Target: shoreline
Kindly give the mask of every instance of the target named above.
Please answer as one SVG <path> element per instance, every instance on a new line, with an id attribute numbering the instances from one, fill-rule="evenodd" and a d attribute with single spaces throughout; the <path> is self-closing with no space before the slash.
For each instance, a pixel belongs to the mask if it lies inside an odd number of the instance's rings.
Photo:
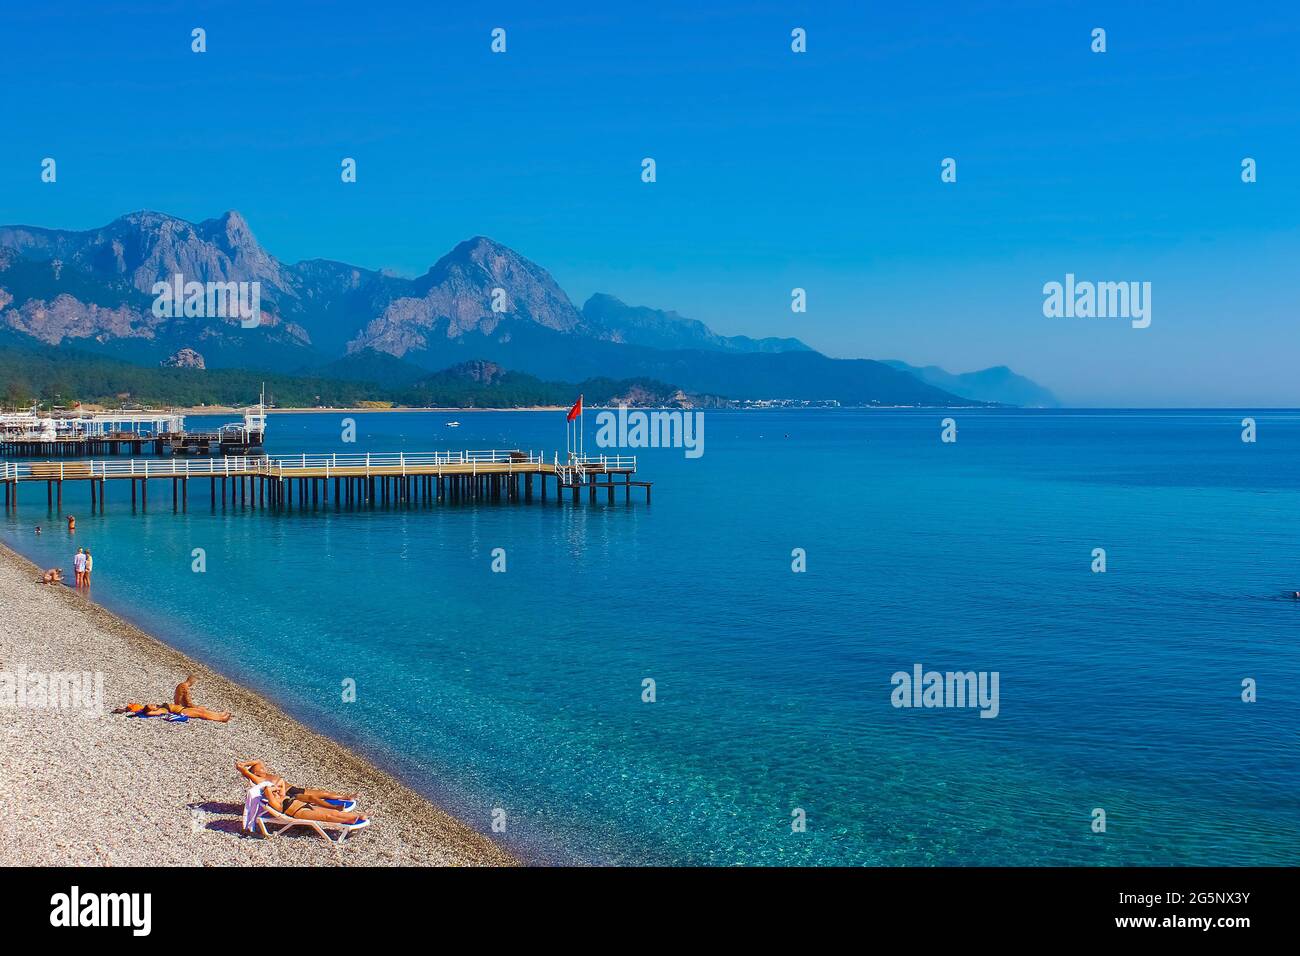
<path id="1" fill-rule="evenodd" d="M 6 608 L 6 627 L 0 631 L 0 673 L 102 672 L 104 713 L 98 716 L 38 707 L 0 707 L 0 802 L 19 811 L 0 815 L 0 866 L 103 865 L 177 866 L 306 865 L 520 865 L 510 853 L 339 743 L 299 723 L 264 698 L 185 655 L 67 587 L 38 584 L 41 568 L 0 542 L 0 604 Z M 371 818 L 371 826 L 333 846 L 303 827 L 269 840 L 240 832 L 246 782 L 234 770 L 234 760 L 259 758 L 292 784 L 359 794 L 358 811 Z M 138 720 L 106 712 L 128 701 L 169 701 L 174 687 L 186 674 L 196 675 L 195 698 L 200 705 L 233 712 L 230 722 Z"/>
<path id="2" fill-rule="evenodd" d="M 494 412 L 567 412 L 568 406 L 490 407 L 458 408 L 454 407 L 417 407 L 411 406 L 377 407 L 322 406 L 318 407 L 267 407 L 267 416 L 279 414 L 357 413 L 408 413 L 431 412 L 447 414 Z M 167 408 L 168 412 L 189 416 L 241 414 L 244 407 L 213 406 L 187 407 Z"/>

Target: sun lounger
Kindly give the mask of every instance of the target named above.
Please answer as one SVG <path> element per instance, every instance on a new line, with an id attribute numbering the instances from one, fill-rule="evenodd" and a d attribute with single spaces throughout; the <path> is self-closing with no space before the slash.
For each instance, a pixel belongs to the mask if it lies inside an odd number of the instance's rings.
<path id="1" fill-rule="evenodd" d="M 336 823 L 292 817 L 282 814 L 265 803 L 256 817 L 255 826 L 264 837 L 270 837 L 296 826 L 306 826 L 331 842 L 342 842 L 353 832 L 368 826 L 370 821 L 364 818 L 354 824 Z M 338 832 L 339 836 L 336 840 L 330 836 L 328 831 Z M 268 824 L 280 828 L 272 832 L 268 828 Z"/>

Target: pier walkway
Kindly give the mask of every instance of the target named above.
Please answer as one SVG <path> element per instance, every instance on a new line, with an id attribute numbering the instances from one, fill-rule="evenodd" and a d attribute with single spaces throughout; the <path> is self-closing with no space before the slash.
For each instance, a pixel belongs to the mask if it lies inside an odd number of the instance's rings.
<path id="1" fill-rule="evenodd" d="M 548 483 L 553 481 L 557 503 L 567 490 L 577 505 L 585 488 L 592 504 L 603 490 L 610 505 L 618 488 L 629 502 L 633 486 L 644 490 L 647 505 L 651 499 L 651 482 L 633 480 L 638 465 L 635 457 L 546 458 L 543 454 L 508 449 L 404 454 L 303 455 L 210 458 L 0 462 L 0 481 L 6 511 L 18 508 L 19 489 L 35 482 L 45 482 L 48 507 L 62 509 L 63 483 L 86 481 L 90 487 L 92 512 L 106 509 L 108 485 L 129 481 L 131 506 L 147 509 L 150 482 L 171 481 L 172 511 L 188 510 L 190 480 L 208 479 L 211 505 L 285 508 L 329 503 L 332 499 L 336 507 L 474 501 L 532 502 L 536 489 L 542 502 L 547 501 Z"/>

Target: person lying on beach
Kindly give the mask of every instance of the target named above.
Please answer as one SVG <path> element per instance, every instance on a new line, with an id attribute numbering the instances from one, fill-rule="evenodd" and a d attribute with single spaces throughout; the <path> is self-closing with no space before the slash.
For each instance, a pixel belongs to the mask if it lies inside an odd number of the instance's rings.
<path id="1" fill-rule="evenodd" d="M 291 797 L 282 782 L 269 784 L 262 790 L 267 803 L 276 811 L 292 818 L 312 820 L 323 822 L 353 825 L 363 822 L 366 818 L 354 813 L 314 806 L 300 797 Z"/>
<path id="2" fill-rule="evenodd" d="M 291 786 L 282 778 L 269 769 L 259 760 L 235 761 L 235 768 L 239 773 L 253 784 L 270 783 L 283 789 L 287 797 L 304 801 L 309 804 L 336 809 L 349 809 L 356 803 L 356 797 L 319 789 Z"/>
<path id="3" fill-rule="evenodd" d="M 232 715 L 228 712 L 220 712 L 197 706 L 185 707 L 174 704 L 141 704 L 134 702 L 129 702 L 123 707 L 115 709 L 112 713 L 126 713 L 146 717 L 158 717 L 170 714 L 181 714 L 187 717 L 225 723 L 229 721 Z"/>
<path id="4" fill-rule="evenodd" d="M 63 578 L 61 569 L 57 568 L 53 568 L 45 571 L 41 583 L 46 584 L 56 584 L 63 583 Z"/>

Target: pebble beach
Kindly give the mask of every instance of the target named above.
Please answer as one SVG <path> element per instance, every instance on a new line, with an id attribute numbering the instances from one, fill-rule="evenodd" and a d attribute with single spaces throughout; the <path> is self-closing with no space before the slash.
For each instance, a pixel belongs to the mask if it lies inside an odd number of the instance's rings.
<path id="1" fill-rule="evenodd" d="M 41 569 L 0 544 L 0 674 L 103 673 L 102 708 L 68 710 L 38 705 L 13 706 L 13 694 L 0 702 L 0 805 L 0 866 L 233 866 L 250 864 L 400 866 L 512 865 L 518 862 L 490 840 L 342 746 L 300 724 L 261 697 L 228 680 L 98 606 L 68 585 L 40 585 Z M 358 810 L 373 822 L 339 845 L 302 828 L 270 839 L 241 833 L 245 781 L 234 771 L 235 760 L 258 758 L 292 784 L 358 794 Z M 234 714 L 230 722 L 143 720 L 108 713 L 128 701 L 165 702 L 186 674 L 196 675 L 195 702 Z"/>

